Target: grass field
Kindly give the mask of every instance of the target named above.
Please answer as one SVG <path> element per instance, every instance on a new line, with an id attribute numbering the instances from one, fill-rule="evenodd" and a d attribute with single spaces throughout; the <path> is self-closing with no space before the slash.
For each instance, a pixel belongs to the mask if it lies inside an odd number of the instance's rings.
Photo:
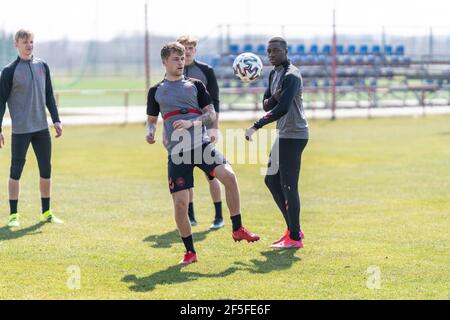
<path id="1" fill-rule="evenodd" d="M 262 236 L 261 241 L 252 245 L 232 242 L 229 219 L 224 229 L 214 232 L 207 230 L 214 214 L 205 179 L 200 172 L 196 173 L 196 208 L 199 224 L 194 230 L 199 263 L 180 269 L 177 265 L 184 248 L 175 230 L 171 201 L 166 182 L 166 154 L 161 145 L 153 146 L 145 145 L 143 126 L 126 126 L 65 127 L 64 138 L 54 141 L 54 178 L 53 209 L 67 224 L 60 226 L 38 224 L 40 209 L 36 163 L 32 151 L 23 175 L 20 207 L 22 227 L 12 231 L 5 228 L 8 212 L 6 182 L 0 192 L 4 224 L 0 228 L 0 299 L 355 299 L 450 299 L 450 248 L 449 241 L 450 219 L 450 116 L 421 118 L 363 119 L 311 122 L 311 140 L 304 154 L 300 189 L 302 193 L 302 226 L 306 234 L 305 248 L 299 251 L 273 251 L 269 249 L 270 242 L 279 237 L 284 229 L 282 219 L 264 185 L 259 165 L 234 165 L 240 183 L 244 224 Z M 10 146 L 9 130 L 5 129 L 7 141 L 5 149 L 0 150 L 0 181 L 7 181 Z M 367 285 L 373 265 L 380 270 L 380 289 L 370 289 Z M 80 270 L 81 287 L 76 290 L 68 288 L 74 277 L 70 270 Z M 223 127 L 245 128 L 249 123 L 232 123 Z"/>

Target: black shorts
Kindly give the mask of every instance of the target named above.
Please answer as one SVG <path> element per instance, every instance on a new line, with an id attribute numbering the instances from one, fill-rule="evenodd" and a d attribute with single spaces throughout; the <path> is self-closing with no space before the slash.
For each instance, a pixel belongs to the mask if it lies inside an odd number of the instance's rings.
<path id="1" fill-rule="evenodd" d="M 21 134 L 12 134 L 11 143 L 11 158 L 10 179 L 19 180 L 21 176 L 26 160 L 27 152 L 30 144 L 32 144 L 38 163 L 39 170 L 41 178 L 48 179 L 51 177 L 51 139 L 49 129 L 45 129 L 40 131 L 31 133 Z"/>
<path id="2" fill-rule="evenodd" d="M 207 174 L 210 180 L 214 179 L 216 167 L 227 164 L 227 161 L 219 151 L 215 149 L 215 144 L 208 143 L 199 148 L 175 155 L 169 155 L 168 160 L 168 177 L 170 193 L 174 193 L 188 189 L 193 188 L 194 184 L 193 170 L 196 167 L 200 168 L 205 174 Z"/>

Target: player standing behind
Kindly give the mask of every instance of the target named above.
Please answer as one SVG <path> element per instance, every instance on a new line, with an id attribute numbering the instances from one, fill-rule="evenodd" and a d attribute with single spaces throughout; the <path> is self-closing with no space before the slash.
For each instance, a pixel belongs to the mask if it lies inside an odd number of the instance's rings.
<path id="1" fill-rule="evenodd" d="M 212 143 L 217 143 L 218 139 L 219 105 L 219 89 L 216 77 L 212 67 L 195 59 L 197 51 L 198 40 L 186 35 L 178 38 L 177 42 L 181 43 L 185 48 L 185 62 L 184 75 L 190 78 L 194 78 L 202 81 L 211 97 L 216 114 L 216 119 L 212 125 L 206 126 L 208 135 L 210 138 Z M 222 209 L 221 191 L 220 182 L 212 176 L 206 175 L 207 180 L 209 183 L 210 194 L 214 204 L 215 210 L 215 218 L 209 229 L 216 230 L 222 228 L 224 224 Z M 194 198 L 193 189 L 189 189 L 189 195 L 190 195 L 188 212 L 191 225 L 194 226 L 198 224 L 195 217 L 193 201 Z"/>
<path id="2" fill-rule="evenodd" d="M 265 178 L 265 182 L 270 191 L 286 222 L 287 229 L 283 236 L 272 244 L 271 248 L 302 248 L 304 235 L 300 227 L 300 198 L 298 188 L 302 153 L 308 142 L 309 136 L 308 123 L 303 109 L 302 78 L 300 72 L 288 59 L 287 41 L 280 37 L 276 37 L 269 40 L 267 51 L 270 62 L 274 67 L 269 76 L 269 86 L 264 95 L 263 107 L 265 111 L 270 111 L 250 128 L 246 130 L 246 139 L 251 141 L 251 136 L 259 129 L 272 122 L 277 121 L 278 138 L 270 153 L 269 168 Z"/>
<path id="3" fill-rule="evenodd" d="M 54 216 L 50 207 L 51 179 L 51 140 L 45 107 L 49 110 L 56 132 L 57 139 L 63 134 L 52 86 L 49 67 L 45 62 L 33 56 L 34 40 L 34 34 L 26 30 L 19 30 L 15 36 L 15 45 L 19 54 L 18 58 L 3 69 L 0 79 L 0 148 L 4 145 L 4 137 L 1 131 L 1 126 L 7 102 L 11 118 L 12 126 L 11 149 L 12 156 L 11 160 L 10 177 L 8 185 L 10 209 L 9 227 L 16 227 L 20 225 L 19 216 L 17 208 L 20 188 L 19 182 L 25 162 L 28 148 L 31 142 L 37 159 L 40 173 L 40 188 L 42 209 L 41 222 L 64 223 Z"/>
<path id="4" fill-rule="evenodd" d="M 216 120 L 216 114 L 209 95 L 201 81 L 185 77 L 183 73 L 185 61 L 185 48 L 177 42 L 164 45 L 161 51 L 161 59 L 166 71 L 166 79 L 149 89 L 147 104 L 147 124 L 146 141 L 150 144 L 155 144 L 155 132 L 159 114 L 161 113 L 164 120 L 164 126 L 168 141 L 165 145 L 168 151 L 168 173 L 169 187 L 173 200 L 176 223 L 181 237 L 186 249 L 186 253 L 180 263 L 186 265 L 197 261 L 190 224 L 188 217 L 189 189 L 193 188 L 193 167 L 198 167 L 207 174 L 214 175 L 225 187 L 227 204 L 230 212 L 233 228 L 232 236 L 235 241 L 247 240 L 249 242 L 258 241 L 260 237 L 249 232 L 242 226 L 240 210 L 240 198 L 237 180 L 231 167 L 220 152 L 216 150 L 207 135 L 205 125 L 210 125 Z"/>

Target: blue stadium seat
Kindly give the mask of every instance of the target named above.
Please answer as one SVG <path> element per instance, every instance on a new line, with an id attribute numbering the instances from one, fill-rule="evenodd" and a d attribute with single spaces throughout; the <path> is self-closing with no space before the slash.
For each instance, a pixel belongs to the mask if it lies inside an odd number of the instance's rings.
<path id="1" fill-rule="evenodd" d="M 368 53 L 368 46 L 366 45 L 361 45 L 360 47 L 359 54 L 363 55 L 367 55 Z"/>
<path id="2" fill-rule="evenodd" d="M 239 46 L 235 44 L 231 44 L 229 47 L 229 51 L 231 55 L 238 55 L 239 53 Z"/>
<path id="3" fill-rule="evenodd" d="M 302 62 L 302 56 L 301 56 L 297 54 L 291 57 L 291 59 L 292 63 L 295 64 L 301 64 Z"/>
<path id="4" fill-rule="evenodd" d="M 337 45 L 336 47 L 336 51 L 337 55 L 341 55 L 344 54 L 344 46 L 342 45 Z"/>
<path id="5" fill-rule="evenodd" d="M 393 49 L 391 45 L 385 45 L 384 48 L 384 53 L 387 55 L 392 55 Z"/>
<path id="6" fill-rule="evenodd" d="M 348 50 L 348 52 L 346 52 L 350 55 L 355 55 L 356 53 L 356 46 L 354 45 L 349 45 Z"/>
<path id="7" fill-rule="evenodd" d="M 372 54 L 376 55 L 380 55 L 381 53 L 381 47 L 378 45 L 373 45 L 372 48 Z"/>
<path id="8" fill-rule="evenodd" d="M 327 56 L 322 54 L 318 56 L 318 63 L 322 64 L 326 64 L 327 62 Z"/>
<path id="9" fill-rule="evenodd" d="M 243 52 L 251 52 L 253 51 L 253 47 L 252 44 L 245 44 L 243 47 Z"/>
<path id="10" fill-rule="evenodd" d="M 293 54 L 293 46 L 292 45 L 288 45 L 288 54 Z"/>
<path id="11" fill-rule="evenodd" d="M 257 54 L 262 56 L 266 55 L 266 49 L 265 45 L 261 44 L 257 46 L 256 52 Z"/>
<path id="12" fill-rule="evenodd" d="M 370 82 L 370 86 L 375 87 L 377 86 L 377 80 L 375 79 L 371 79 Z"/>
<path id="13" fill-rule="evenodd" d="M 396 56 L 397 55 L 402 55 L 400 56 L 404 55 L 405 51 L 405 49 L 403 45 L 401 45 L 397 47 L 395 51 Z"/>
<path id="14" fill-rule="evenodd" d="M 312 55 L 318 54 L 318 45 L 315 44 L 311 46 L 310 50 L 310 54 L 314 54 Z"/>
<path id="15" fill-rule="evenodd" d="M 296 49 L 296 53 L 300 55 L 304 55 L 305 53 L 305 46 L 303 45 L 298 45 Z"/>
<path id="16" fill-rule="evenodd" d="M 215 67 L 219 66 L 220 62 L 220 58 L 218 57 L 214 57 L 211 61 L 211 66 L 215 68 Z"/>
<path id="17" fill-rule="evenodd" d="M 325 45 L 322 50 L 322 54 L 326 55 L 330 55 L 331 53 L 331 45 Z"/>

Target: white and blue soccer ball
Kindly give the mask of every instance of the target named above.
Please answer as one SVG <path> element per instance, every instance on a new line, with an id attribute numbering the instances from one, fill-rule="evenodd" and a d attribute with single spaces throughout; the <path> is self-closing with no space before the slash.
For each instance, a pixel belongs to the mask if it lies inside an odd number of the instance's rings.
<path id="1" fill-rule="evenodd" d="M 263 68 L 263 64 L 260 58 L 256 55 L 250 52 L 246 52 L 237 56 L 234 61 L 233 65 L 233 69 L 234 73 L 241 81 L 245 83 L 249 83 L 255 81 L 261 76 Z"/>

